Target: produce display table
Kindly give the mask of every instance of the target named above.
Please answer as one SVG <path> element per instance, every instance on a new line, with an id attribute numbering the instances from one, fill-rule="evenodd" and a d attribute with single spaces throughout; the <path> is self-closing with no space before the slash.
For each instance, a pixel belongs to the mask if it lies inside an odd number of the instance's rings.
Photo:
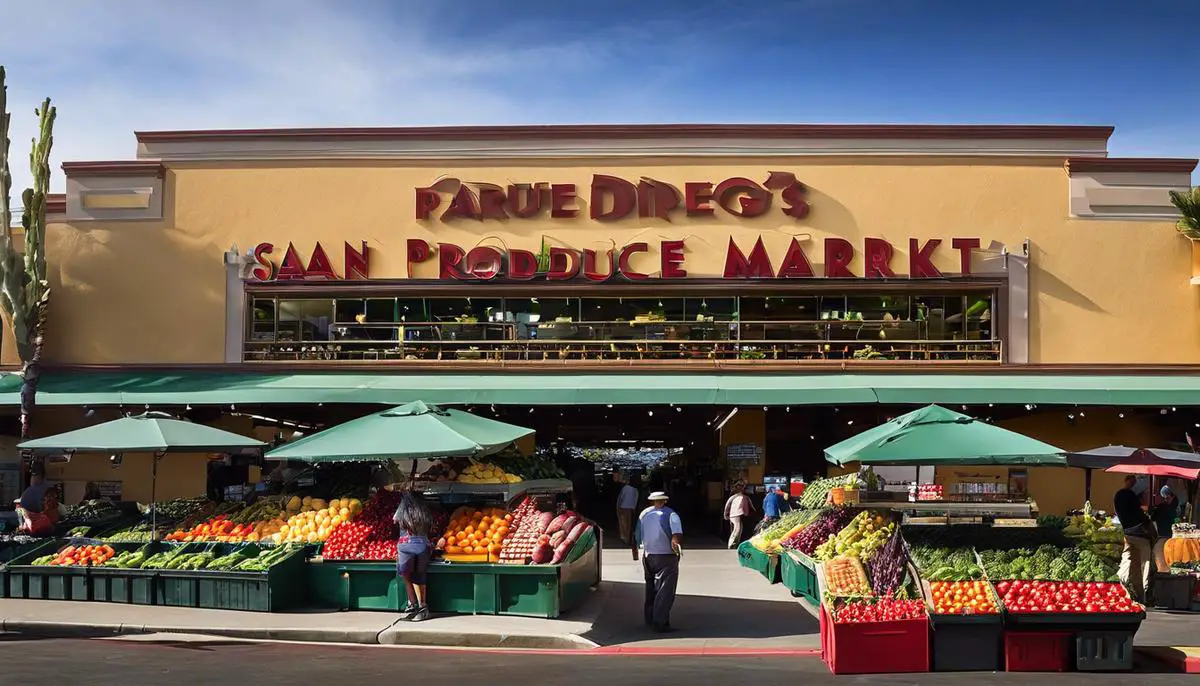
<path id="1" fill-rule="evenodd" d="M 816 605 L 820 605 L 820 599 L 816 577 L 815 564 L 809 557 L 796 551 L 786 551 L 779 556 L 780 564 L 780 574 L 783 585 L 791 591 L 793 596 L 802 597 Z"/>
<path id="2" fill-rule="evenodd" d="M 579 606 L 600 579 L 600 536 L 589 545 L 578 548 L 578 552 L 559 565 L 515 565 L 484 563 L 462 564 L 432 564 L 429 569 L 428 600 L 431 611 L 446 613 L 508 615 L 554 618 Z M 397 576 L 395 561 L 367 562 L 325 560 L 313 559 L 307 563 L 310 604 L 344 610 L 376 610 L 397 612 L 407 601 L 403 583 Z"/>
<path id="3" fill-rule="evenodd" d="M 766 578 L 771 584 L 780 583 L 781 579 L 780 572 L 780 556 L 776 554 L 766 553 L 753 546 L 750 541 L 745 541 L 738 548 L 738 555 L 741 566 L 756 570 Z"/>

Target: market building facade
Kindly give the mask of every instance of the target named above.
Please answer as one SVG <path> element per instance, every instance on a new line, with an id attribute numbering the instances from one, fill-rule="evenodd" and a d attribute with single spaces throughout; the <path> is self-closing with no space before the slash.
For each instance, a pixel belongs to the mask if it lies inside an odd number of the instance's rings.
<path id="1" fill-rule="evenodd" d="M 734 446 L 758 446 L 744 473 L 760 481 L 781 463 L 768 447 L 769 413 L 817 408 L 941 403 L 972 408 L 1029 406 L 1007 424 L 1067 449 L 1180 440 L 1153 415 L 1200 405 L 1200 316 L 1191 245 L 1177 233 L 1167 191 L 1188 187 L 1195 160 L 1109 158 L 1107 127 L 665 125 L 138 132 L 136 161 L 66 163 L 67 193 L 55 202 L 47 242 L 54 300 L 37 428 L 45 434 L 74 427 L 94 415 L 141 407 L 220 408 L 211 420 L 248 430 L 261 407 L 432 402 L 486 406 L 580 408 L 676 407 L 710 417 L 688 431 L 712 435 L 720 456 Z M 1048 468 L 1025 473 L 1030 494 L 1049 512 L 1078 504 L 1082 476 Z M 205 457 L 173 466 L 180 494 L 196 493 Z M 58 465 L 56 477 L 71 482 L 104 477 L 108 466 Z M 1009 480 L 1008 469 L 938 477 Z M 17 364 L 8 338 L 0 348 L 3 363 Z"/>

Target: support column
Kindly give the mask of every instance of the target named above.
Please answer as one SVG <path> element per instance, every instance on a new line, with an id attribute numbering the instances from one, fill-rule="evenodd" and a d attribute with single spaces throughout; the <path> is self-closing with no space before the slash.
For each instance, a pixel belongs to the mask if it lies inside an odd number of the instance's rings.
<path id="1" fill-rule="evenodd" d="M 223 255 L 226 274 L 225 295 L 225 363 L 239 363 L 243 361 L 243 352 L 245 338 L 246 306 L 244 273 L 250 261 L 249 256 L 241 254 L 236 243 Z"/>
<path id="2" fill-rule="evenodd" d="M 1005 270 L 1008 276 L 1005 308 L 1006 326 L 1006 338 L 1003 342 L 1004 348 L 1004 362 L 1011 364 L 1026 364 L 1030 362 L 1030 303 L 1029 280 L 1029 240 L 1022 242 L 1020 254 L 1006 252 L 1003 256 Z"/>

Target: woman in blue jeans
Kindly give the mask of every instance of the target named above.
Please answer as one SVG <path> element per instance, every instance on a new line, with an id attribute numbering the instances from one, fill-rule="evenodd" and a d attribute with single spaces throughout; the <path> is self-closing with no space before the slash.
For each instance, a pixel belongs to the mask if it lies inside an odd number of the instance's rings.
<path id="1" fill-rule="evenodd" d="M 401 620 L 421 621 L 429 617 L 427 598 L 427 572 L 432 552 L 429 538 L 433 523 L 432 514 L 419 495 L 410 491 L 404 491 L 394 519 L 399 526 L 399 536 L 397 544 L 397 574 L 405 581 L 408 603 L 401 611 Z"/>

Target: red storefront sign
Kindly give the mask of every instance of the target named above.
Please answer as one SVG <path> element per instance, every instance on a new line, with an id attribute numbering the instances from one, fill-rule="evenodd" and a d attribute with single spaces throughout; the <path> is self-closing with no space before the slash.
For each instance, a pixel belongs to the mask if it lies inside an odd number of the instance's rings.
<path id="1" fill-rule="evenodd" d="M 252 252 L 253 259 L 257 266 L 251 271 L 252 278 L 259 281 L 283 280 L 343 280 L 335 271 L 323 245 L 317 241 L 308 262 L 303 260 L 293 244 L 289 242 L 281 262 L 276 265 L 269 256 L 273 254 L 275 247 L 272 243 L 259 243 Z M 344 276 L 345 280 L 369 279 L 369 254 L 366 241 L 362 241 L 360 249 L 356 249 L 348 242 L 344 242 Z"/>
<path id="2" fill-rule="evenodd" d="M 575 218 L 581 214 L 581 199 L 587 199 L 587 214 L 593 220 L 614 221 L 634 216 L 670 220 L 681 213 L 689 217 L 713 216 L 718 211 L 736 217 L 751 218 L 766 215 L 775 205 L 782 214 L 798 219 L 805 218 L 810 210 L 805 187 L 792 172 L 773 172 L 762 183 L 743 177 L 731 177 L 720 181 L 700 180 L 686 182 L 681 189 L 674 185 L 647 177 L 634 181 L 610 175 L 595 174 L 589 188 L 582 192 L 574 183 L 531 182 L 502 185 L 461 181 L 455 178 L 442 179 L 432 186 L 415 189 L 415 216 L 417 220 L 490 220 L 524 219 L 548 215 L 557 219 Z"/>

